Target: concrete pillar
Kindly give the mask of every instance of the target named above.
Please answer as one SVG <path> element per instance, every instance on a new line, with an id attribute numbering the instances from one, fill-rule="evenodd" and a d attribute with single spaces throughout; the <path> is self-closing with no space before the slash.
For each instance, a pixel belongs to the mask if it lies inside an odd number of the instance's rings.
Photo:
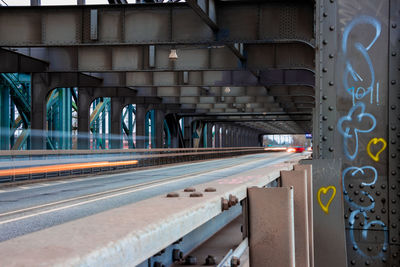
<path id="1" fill-rule="evenodd" d="M 139 104 L 137 104 L 136 107 L 136 148 L 144 148 L 145 146 L 145 118 L 147 110 L 147 105 Z"/>
<path id="2" fill-rule="evenodd" d="M 90 123 L 90 110 L 91 98 L 87 90 L 88 89 L 80 88 L 78 90 L 78 131 L 77 148 L 80 149 L 90 149 L 90 131 L 89 127 Z"/>
<path id="3" fill-rule="evenodd" d="M 31 6 L 40 6 L 41 4 L 41 0 L 31 0 L 30 3 Z"/>
<path id="4" fill-rule="evenodd" d="M 49 89 L 46 83 L 47 79 L 48 78 L 46 74 L 36 73 L 32 74 L 31 85 L 31 144 L 31 149 L 35 150 L 39 149 L 46 149 L 46 141 L 45 143 L 47 133 L 46 128 L 46 95 Z"/>
<path id="5" fill-rule="evenodd" d="M 112 97 L 111 100 L 111 149 L 121 149 L 122 147 L 122 118 L 121 114 L 122 108 L 122 99 L 118 97 Z"/>
<path id="6" fill-rule="evenodd" d="M 163 146 L 163 142 L 164 124 L 165 112 L 162 110 L 155 110 L 155 143 L 153 147 L 154 148 L 162 148 Z"/>

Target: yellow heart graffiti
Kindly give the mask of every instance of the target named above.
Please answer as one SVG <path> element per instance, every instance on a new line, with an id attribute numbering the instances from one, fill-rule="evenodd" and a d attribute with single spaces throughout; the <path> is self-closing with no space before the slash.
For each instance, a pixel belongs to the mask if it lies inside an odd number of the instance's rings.
<path id="1" fill-rule="evenodd" d="M 370 157 L 375 161 L 378 162 L 379 160 L 379 155 L 384 151 L 387 146 L 387 142 L 382 138 L 374 138 L 370 140 L 367 146 L 367 152 Z M 376 145 L 378 143 L 382 143 L 383 145 L 383 146 L 375 155 L 371 152 L 370 148 L 372 144 Z"/>
<path id="2" fill-rule="evenodd" d="M 334 198 L 336 194 L 336 190 L 335 186 L 329 186 L 327 187 L 321 187 L 318 191 L 317 196 L 318 202 L 322 209 L 326 214 L 329 214 L 329 207 Z M 328 202 L 326 205 L 323 205 L 321 199 L 321 193 L 326 194 L 331 188 L 333 192 Z"/>

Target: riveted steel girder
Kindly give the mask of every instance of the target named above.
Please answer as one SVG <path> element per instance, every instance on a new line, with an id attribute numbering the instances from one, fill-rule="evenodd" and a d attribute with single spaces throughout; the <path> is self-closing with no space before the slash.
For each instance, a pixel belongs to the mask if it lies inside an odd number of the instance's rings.
<path id="1" fill-rule="evenodd" d="M 167 71 L 180 70 L 184 71 L 195 70 L 236 70 L 245 68 L 239 65 L 238 57 L 228 45 L 220 45 L 216 46 L 204 44 L 206 45 L 182 45 L 178 46 L 162 45 L 152 46 L 146 45 L 124 46 L 92 46 L 78 47 L 74 46 L 58 47 L 50 47 L 14 48 L 18 52 L 46 61 L 50 63 L 48 71 L 87 71 L 91 72 L 114 71 Z M 246 54 L 246 69 L 256 70 L 301 68 L 306 69 L 314 69 L 314 48 L 302 43 L 276 43 L 272 44 L 247 44 L 242 47 Z M 178 57 L 176 61 L 170 61 L 169 56 L 171 49 L 176 49 Z M 7 63 L 6 58 L 0 58 L 0 63 Z M 42 72 L 39 69 L 32 72 Z"/>
<path id="2" fill-rule="evenodd" d="M 289 1 L 261 3 L 247 2 L 225 3 L 216 5 L 215 11 L 218 15 L 217 25 L 220 31 L 214 32 L 195 12 L 187 3 L 171 3 L 144 5 L 79 6 L 59 7 L 0 7 L 0 46 L 22 47 L 29 46 L 109 45 L 158 44 L 244 42 L 257 42 L 266 43 L 279 41 L 284 42 L 302 42 L 312 45 L 313 41 L 313 4 L 298 3 Z M 92 10 L 97 10 L 97 20 L 91 20 Z"/>

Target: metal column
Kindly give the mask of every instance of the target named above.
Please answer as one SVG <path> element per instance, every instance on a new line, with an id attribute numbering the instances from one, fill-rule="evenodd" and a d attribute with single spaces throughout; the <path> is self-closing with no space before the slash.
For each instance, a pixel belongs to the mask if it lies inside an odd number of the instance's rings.
<path id="1" fill-rule="evenodd" d="M 398 132 L 399 122 L 398 117 L 399 51 L 398 47 L 399 31 L 399 17 L 400 5 L 398 0 L 337 0 L 318 0 L 316 14 L 317 50 L 316 87 L 317 111 L 314 117 L 314 151 L 316 157 L 341 160 L 337 173 L 340 177 L 340 187 L 336 188 L 336 197 L 344 200 L 344 212 L 347 249 L 347 263 L 352 266 L 398 266 L 399 241 L 398 176 Z M 316 266 L 327 261 L 327 257 L 320 257 L 320 246 L 315 246 L 316 259 L 321 258 L 320 262 L 316 262 Z M 314 177 L 326 179 L 338 177 L 333 172 L 331 177 Z M 331 184 L 324 184 L 318 189 L 325 190 Z M 344 229 L 336 230 L 337 237 Z"/>
<path id="2" fill-rule="evenodd" d="M 112 97 L 111 100 L 111 133 L 112 137 L 111 142 L 111 149 L 121 149 L 122 147 L 122 118 L 121 114 L 122 108 L 121 110 L 122 104 L 121 105 L 122 99 L 118 97 Z"/>
<path id="3" fill-rule="evenodd" d="M 147 106 L 142 104 L 137 104 L 136 107 L 136 148 L 145 148 L 145 122 L 146 112 Z"/>
<path id="4" fill-rule="evenodd" d="M 154 110 L 155 115 L 154 128 L 155 131 L 153 137 L 154 135 L 155 142 L 153 148 L 162 148 L 164 144 L 163 140 L 164 132 L 164 124 L 165 114 L 163 110 Z"/>
<path id="5" fill-rule="evenodd" d="M 205 141 L 206 146 L 204 147 L 212 148 L 213 146 L 212 142 L 213 138 L 212 133 L 213 124 L 211 123 L 207 123 L 206 134 L 206 143 Z"/>
<path id="6" fill-rule="evenodd" d="M 46 116 L 46 101 L 45 97 L 49 89 L 45 83 L 47 75 L 39 73 L 33 73 L 32 76 L 31 91 L 32 89 L 31 104 L 31 149 L 46 149 L 45 141 L 45 137 L 47 134 L 45 130 Z"/>
<path id="7" fill-rule="evenodd" d="M 79 88 L 78 91 L 78 141 L 77 139 L 78 144 L 77 145 L 78 149 L 89 149 L 90 144 L 89 125 L 91 97 L 89 95 L 87 91 L 87 89 L 81 88 Z"/>
<path id="8" fill-rule="evenodd" d="M 9 150 L 10 148 L 10 91 L 8 87 L 0 84 L 0 149 L 3 150 Z M 14 121 L 11 122 L 14 123 Z"/>

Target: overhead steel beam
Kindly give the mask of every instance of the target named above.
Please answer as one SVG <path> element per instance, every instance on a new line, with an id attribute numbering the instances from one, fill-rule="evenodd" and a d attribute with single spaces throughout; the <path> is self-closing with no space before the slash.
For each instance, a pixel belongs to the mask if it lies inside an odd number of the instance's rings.
<path id="1" fill-rule="evenodd" d="M 215 7 L 219 17 L 218 22 L 219 32 L 217 38 L 212 30 L 193 10 L 187 3 L 175 3 L 132 5 L 80 6 L 56 7 L 52 6 L 32 7 L 0 7 L 0 46 L 17 47 L 50 46 L 117 45 L 150 44 L 184 44 L 205 43 L 209 44 L 232 43 L 257 43 L 302 42 L 313 47 L 313 34 L 314 10 L 313 3 L 306 4 L 289 1 L 282 2 L 236 3 L 224 3 Z M 91 28 L 90 12 L 95 9 L 99 12 L 97 24 L 98 37 L 95 41 L 90 38 Z M 284 29 L 274 25 L 285 25 Z"/>
<path id="2" fill-rule="evenodd" d="M 168 71 L 158 72 L 121 72 L 117 73 L 109 72 L 105 73 L 97 72 L 88 72 L 92 75 L 104 79 L 104 86 L 125 87 L 154 87 L 197 86 L 209 87 L 218 86 L 267 86 L 282 85 L 305 86 L 314 87 L 315 80 L 313 71 L 305 69 L 276 69 L 274 70 L 265 70 L 259 72 L 259 77 L 255 77 L 251 71 L 244 70 L 232 71 L 226 71 L 222 70 L 216 71 L 189 71 L 186 79 L 183 72 Z"/>
<path id="3" fill-rule="evenodd" d="M 215 0 L 187 0 L 188 5 L 192 8 L 195 13 L 215 32 L 219 32 L 219 28 L 217 24 L 217 20 L 215 10 L 216 6 L 215 5 Z"/>
<path id="4" fill-rule="evenodd" d="M 215 117 L 228 116 L 226 117 L 233 116 L 238 116 L 243 117 L 248 116 L 249 118 L 257 116 L 261 117 L 276 116 L 285 116 L 289 115 L 285 112 L 271 112 L 267 113 L 240 113 L 242 114 L 234 113 L 225 113 L 221 114 L 217 113 L 209 113 L 205 114 L 193 113 L 181 113 L 177 114 L 177 116 L 182 117 Z M 298 112 L 296 113 L 292 113 L 293 116 L 311 116 L 312 114 L 313 113 L 302 112 Z"/>
<path id="5" fill-rule="evenodd" d="M 213 46 L 207 45 L 198 45 L 172 46 L 166 45 L 150 46 L 144 45 L 128 46 L 93 46 L 77 47 L 17 48 L 18 52 L 46 61 L 50 63 L 48 71 L 93 71 L 97 72 L 126 71 L 166 71 L 179 70 L 183 71 L 198 70 L 239 70 L 244 68 L 255 71 L 270 69 L 314 69 L 314 49 L 304 44 L 297 43 L 295 44 L 283 44 L 247 45 L 238 44 L 238 48 L 226 45 Z M 172 62 L 169 58 L 170 49 L 176 49 L 179 58 Z M 238 59 L 246 59 L 246 65 L 239 66 Z M 241 54 L 240 50 L 245 50 L 246 58 Z M 0 57 L 0 63 L 4 62 Z"/>
<path id="6" fill-rule="evenodd" d="M 264 87 L 256 86 L 249 86 L 245 87 L 241 86 L 237 87 L 231 86 L 229 88 L 225 87 L 216 86 L 210 87 L 193 87 L 185 86 L 181 87 L 177 86 L 175 87 L 155 87 L 155 92 L 158 96 L 173 97 L 207 96 L 214 97 L 221 97 L 228 98 L 228 102 L 230 97 L 250 96 L 255 96 L 268 97 L 268 102 L 275 101 L 282 98 L 286 97 L 293 97 L 293 99 L 302 99 L 306 102 L 314 102 L 314 89 L 310 87 L 306 86 L 295 86 L 302 94 L 298 93 L 294 90 L 283 90 L 277 94 L 273 94 L 266 92 Z M 144 95 L 151 90 L 147 88 L 137 88 L 139 95 L 143 94 Z M 286 86 L 290 88 L 293 86 Z"/>
<path id="7" fill-rule="evenodd" d="M 28 56 L 6 49 L 0 48 L 0 73 L 26 73 L 39 72 L 43 72 L 47 71 L 49 64 L 48 62 Z"/>

